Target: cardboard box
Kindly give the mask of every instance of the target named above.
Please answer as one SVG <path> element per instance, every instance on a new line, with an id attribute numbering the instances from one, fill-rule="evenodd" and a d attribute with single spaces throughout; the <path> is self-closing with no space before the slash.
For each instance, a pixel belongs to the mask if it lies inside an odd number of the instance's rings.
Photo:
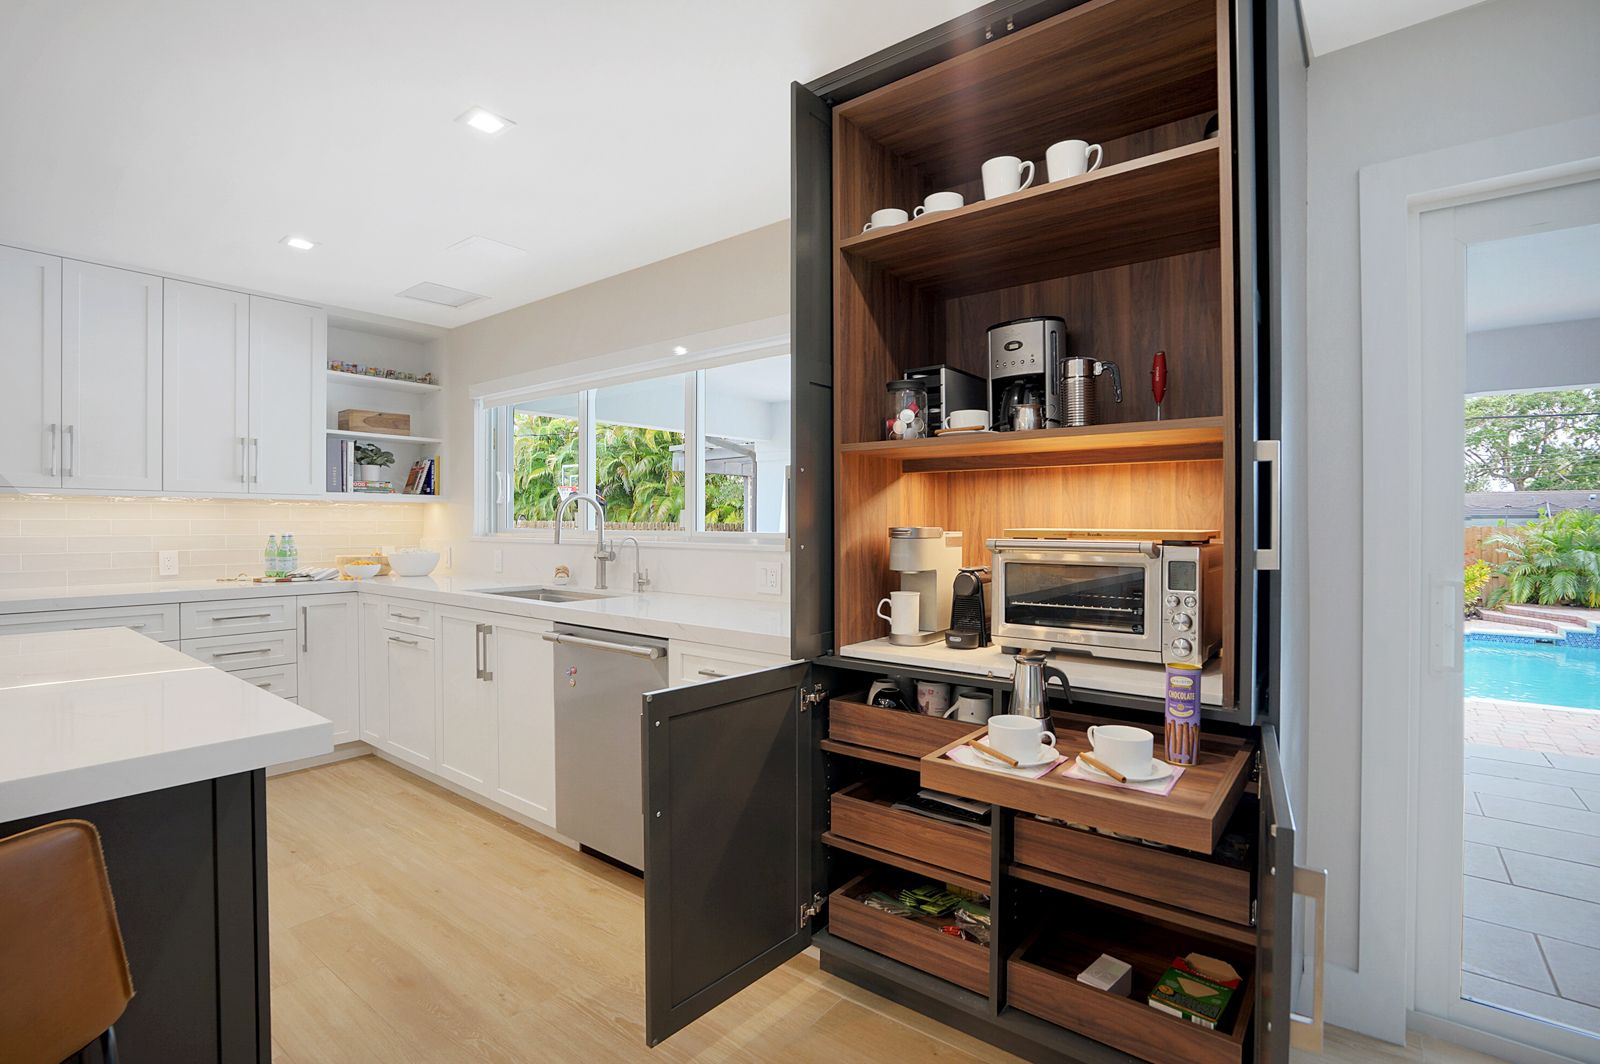
<path id="1" fill-rule="evenodd" d="M 1215 1029 L 1242 981 L 1237 971 L 1223 961 L 1197 953 L 1175 959 L 1149 994 L 1148 1003 L 1152 1007 L 1209 1029 Z"/>
<path id="2" fill-rule="evenodd" d="M 361 431 L 389 435 L 411 435 L 411 415 L 402 413 L 392 413 L 354 409 L 340 410 L 337 417 L 337 429 L 344 431 Z"/>

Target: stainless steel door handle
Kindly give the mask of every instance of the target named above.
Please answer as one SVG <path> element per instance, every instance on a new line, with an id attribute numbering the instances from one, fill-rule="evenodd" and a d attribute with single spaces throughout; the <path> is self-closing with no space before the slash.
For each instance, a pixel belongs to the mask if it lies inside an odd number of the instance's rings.
<path id="1" fill-rule="evenodd" d="M 252 437 L 250 441 L 252 460 L 250 479 L 251 483 L 259 483 L 259 461 L 260 455 L 259 438 Z"/>
<path id="2" fill-rule="evenodd" d="M 267 654 L 272 652 L 271 648 L 264 647 L 251 649 L 225 652 L 211 652 L 212 658 L 227 658 L 252 655 Z"/>
<path id="3" fill-rule="evenodd" d="M 63 438 L 63 477 L 75 476 L 76 456 L 76 442 L 75 425 L 64 425 L 62 432 Z"/>
<path id="4" fill-rule="evenodd" d="M 575 636 L 567 633 L 541 633 L 541 637 L 546 641 L 558 644 L 581 646 L 655 660 L 661 658 L 665 653 L 662 648 L 628 644 L 621 644 Z"/>
<path id="5" fill-rule="evenodd" d="M 488 638 L 493 632 L 493 626 L 489 624 L 477 624 L 477 634 L 480 662 L 478 673 L 478 679 L 488 682 L 494 681 L 494 673 L 488 669 Z"/>
<path id="6" fill-rule="evenodd" d="M 257 681 L 254 685 L 262 689 L 267 689 L 273 686 L 271 681 Z"/>
<path id="7" fill-rule="evenodd" d="M 308 639 L 309 633 L 308 607 L 303 605 L 300 607 L 301 635 L 301 649 L 302 653 L 309 653 Z"/>
<path id="8" fill-rule="evenodd" d="M 50 453 L 49 464 L 47 468 L 47 475 L 54 477 L 59 476 L 59 440 L 57 423 L 50 423 L 47 427 L 50 443 Z"/>
<path id="9" fill-rule="evenodd" d="M 387 641 L 409 646 L 418 646 L 418 641 L 414 639 L 406 639 L 396 636 L 390 635 Z"/>
<path id="10" fill-rule="evenodd" d="M 1281 567 L 1281 440 L 1257 440 L 1255 447 L 1255 458 L 1257 463 L 1270 465 L 1269 488 L 1271 497 L 1268 505 L 1269 545 L 1265 547 L 1258 547 L 1255 552 L 1255 566 L 1258 571 L 1278 571 Z"/>
<path id="11" fill-rule="evenodd" d="M 239 436 L 240 456 L 240 482 L 247 485 L 249 481 L 248 473 L 249 469 L 248 454 L 247 450 L 248 446 L 248 437 Z"/>
<path id="12" fill-rule="evenodd" d="M 269 612 L 234 615 L 219 615 L 212 618 L 213 622 L 240 620 L 268 619 L 273 615 Z"/>
<path id="13" fill-rule="evenodd" d="M 389 617 L 407 621 L 417 622 L 421 619 L 420 615 L 405 614 L 393 611 L 391 611 Z"/>
<path id="14" fill-rule="evenodd" d="M 713 678 L 724 678 L 730 674 L 723 672 L 717 670 L 706 668 L 698 669 L 698 675 Z"/>
<path id="15" fill-rule="evenodd" d="M 475 628 L 475 679 L 482 681 L 484 672 L 483 655 L 483 626 L 479 623 Z"/>

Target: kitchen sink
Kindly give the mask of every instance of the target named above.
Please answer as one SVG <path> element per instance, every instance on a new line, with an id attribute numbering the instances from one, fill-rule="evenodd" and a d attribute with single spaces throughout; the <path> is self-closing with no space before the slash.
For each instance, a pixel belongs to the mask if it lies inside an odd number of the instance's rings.
<path id="1" fill-rule="evenodd" d="M 481 593 L 513 598 L 556 603 L 589 601 L 615 597 L 617 593 L 600 591 L 587 591 L 564 587 L 530 586 L 483 589 Z"/>

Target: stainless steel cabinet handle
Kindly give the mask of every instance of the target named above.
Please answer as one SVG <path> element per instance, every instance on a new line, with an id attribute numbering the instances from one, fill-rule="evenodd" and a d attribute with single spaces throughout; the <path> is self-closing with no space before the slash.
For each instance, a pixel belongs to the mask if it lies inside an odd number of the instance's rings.
<path id="1" fill-rule="evenodd" d="M 1269 545 L 1255 550 L 1255 563 L 1257 571 L 1278 571 L 1281 566 L 1281 442 L 1277 440 L 1257 440 L 1255 447 L 1255 458 L 1258 463 L 1270 465 L 1269 488 L 1271 496 L 1268 510 L 1269 528 Z"/>
<path id="2" fill-rule="evenodd" d="M 57 423 L 50 423 L 47 427 L 50 443 L 50 457 L 46 475 L 53 477 L 59 475 L 59 448 L 58 427 Z"/>
<path id="3" fill-rule="evenodd" d="M 302 653 L 309 653 L 308 641 L 309 631 L 308 607 L 303 605 L 300 607 L 301 635 L 301 649 Z"/>
<path id="4" fill-rule="evenodd" d="M 75 425 L 69 425 L 63 427 L 63 477 L 70 477 L 75 475 L 76 457 L 76 442 Z"/>
<path id="5" fill-rule="evenodd" d="M 405 614 L 391 610 L 389 615 L 393 618 L 415 622 L 421 619 L 421 615 Z"/>
<path id="6" fill-rule="evenodd" d="M 212 658 L 228 658 L 241 656 L 267 654 L 272 653 L 272 648 L 265 647 L 252 649 L 224 652 L 211 652 Z"/>
<path id="7" fill-rule="evenodd" d="M 257 681 L 254 685 L 262 689 L 267 689 L 273 686 L 271 681 Z"/>
<path id="8" fill-rule="evenodd" d="M 212 622 L 260 619 L 269 619 L 273 614 L 269 612 L 233 615 L 220 615 L 212 617 Z"/>
<path id="9" fill-rule="evenodd" d="M 259 438 L 251 438 L 250 443 L 253 458 L 250 479 L 251 484 L 259 482 L 259 463 L 260 455 Z"/>
<path id="10" fill-rule="evenodd" d="M 418 641 L 414 639 L 406 639 L 396 636 L 388 636 L 388 641 L 410 646 L 418 646 Z"/>
<path id="11" fill-rule="evenodd" d="M 724 678 L 730 674 L 723 672 L 713 669 L 707 668 L 703 668 L 698 670 L 699 675 L 712 678 Z"/>
<path id="12" fill-rule="evenodd" d="M 1312 1015 L 1308 1017 L 1297 1013 L 1291 1013 L 1290 1039 L 1292 1047 L 1316 1053 L 1322 1052 L 1324 1038 L 1323 991 L 1325 963 L 1325 922 L 1327 870 L 1295 866 L 1293 880 L 1293 894 L 1314 900 L 1313 948 L 1315 952 L 1312 999 Z"/>
<path id="13" fill-rule="evenodd" d="M 494 673 L 488 669 L 488 638 L 493 632 L 493 626 L 489 624 L 477 624 L 477 630 L 478 650 L 479 656 L 478 679 L 488 682 L 494 680 Z"/>
<path id="14" fill-rule="evenodd" d="M 665 652 L 662 648 L 638 645 L 614 643 L 580 637 L 562 633 L 541 633 L 541 637 L 546 641 L 558 644 L 581 646 L 655 660 L 663 656 Z"/>
<path id="15" fill-rule="evenodd" d="M 248 484 L 248 471 L 249 467 L 247 450 L 248 444 L 248 437 L 239 436 L 240 456 L 240 480 L 242 484 Z"/>

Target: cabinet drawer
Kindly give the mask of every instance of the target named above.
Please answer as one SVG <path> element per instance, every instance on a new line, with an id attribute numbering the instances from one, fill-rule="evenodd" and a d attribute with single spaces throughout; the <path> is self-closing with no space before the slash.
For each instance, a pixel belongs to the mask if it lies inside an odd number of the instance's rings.
<path id="1" fill-rule="evenodd" d="M 852 879 L 829 896 L 828 933 L 889 957 L 986 997 L 989 985 L 989 949 L 985 946 L 948 935 L 939 929 L 942 924 L 954 923 L 954 917 L 944 918 L 895 916 L 867 906 L 857 899 L 877 889 L 896 897 L 903 887 L 926 880 L 874 872 Z"/>
<path id="2" fill-rule="evenodd" d="M 0 634 L 16 634 L 116 627 L 127 627 L 157 641 L 176 641 L 179 637 L 179 605 L 160 605 L 23 613 L 0 616 Z"/>
<path id="3" fill-rule="evenodd" d="M 384 600 L 379 603 L 381 625 L 388 630 L 429 637 L 433 636 L 435 631 L 435 608 L 427 603 L 399 600 Z"/>
<path id="4" fill-rule="evenodd" d="M 952 870 L 986 883 L 990 880 L 991 864 L 990 833 L 980 828 L 947 823 L 892 807 L 897 797 L 891 789 L 869 780 L 855 783 L 836 792 L 830 798 L 830 830 L 833 834 L 929 865 Z"/>
<path id="5" fill-rule="evenodd" d="M 1159 849 L 1021 815 L 1015 820 L 1014 862 L 1157 902 L 1161 904 L 1202 913 L 1244 926 L 1250 923 L 1251 875 L 1247 864 L 1241 867 L 1214 857 L 1209 859 L 1183 851 Z"/>
<path id="6" fill-rule="evenodd" d="M 672 641 L 670 655 L 673 659 L 672 678 L 674 684 L 697 683 L 747 673 L 784 664 L 789 660 L 785 656 L 762 654 L 758 652 L 733 650 L 682 641 Z"/>
<path id="7" fill-rule="evenodd" d="M 202 637 L 276 631 L 296 627 L 295 600 L 289 597 L 277 598 L 254 598 L 185 603 L 181 606 L 182 638 L 186 640 Z"/>
<path id="8" fill-rule="evenodd" d="M 254 635 L 231 635 L 182 640 L 180 647 L 182 652 L 207 664 L 226 671 L 238 671 L 296 663 L 299 638 L 294 630 Z"/>
<path id="9" fill-rule="evenodd" d="M 983 729 L 981 725 L 929 716 L 922 713 L 879 708 L 858 700 L 835 698 L 830 701 L 829 718 L 829 738 L 835 741 L 921 758 L 969 734 L 975 735 Z"/>
<path id="10" fill-rule="evenodd" d="M 248 683 L 283 698 L 293 700 L 297 695 L 298 666 L 291 664 L 252 668 L 242 668 L 234 671 L 234 675 Z"/>

